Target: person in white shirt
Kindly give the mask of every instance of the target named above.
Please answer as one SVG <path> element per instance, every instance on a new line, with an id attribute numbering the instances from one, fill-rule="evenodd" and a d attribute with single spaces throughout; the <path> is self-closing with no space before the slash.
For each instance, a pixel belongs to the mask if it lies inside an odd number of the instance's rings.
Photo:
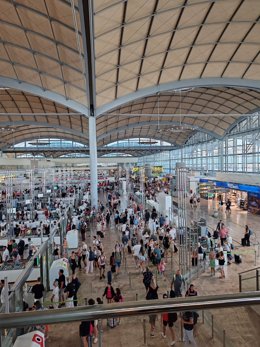
<path id="1" fill-rule="evenodd" d="M 10 258 L 10 256 L 9 251 L 7 247 L 4 247 L 3 256 L 2 254 L 3 262 L 7 262 Z"/>
<path id="2" fill-rule="evenodd" d="M 133 246 L 132 251 L 133 249 L 133 254 L 136 265 L 136 267 L 138 267 L 139 261 L 139 255 L 141 247 L 141 244 L 135 244 L 137 245 Z"/>
<path id="3" fill-rule="evenodd" d="M 101 243 L 100 242 L 95 235 L 94 237 L 93 235 L 93 246 L 97 246 Z"/>
<path id="4" fill-rule="evenodd" d="M 176 238 L 176 228 L 174 227 L 172 227 L 169 232 L 170 235 L 173 240 L 177 239 Z"/>
<path id="5" fill-rule="evenodd" d="M 52 293 L 51 301 L 53 305 L 54 309 L 57 309 L 59 305 L 59 291 L 58 282 L 56 279 L 53 284 L 54 287 Z"/>
<path id="6" fill-rule="evenodd" d="M 5 303 L 5 301 L 6 289 L 4 280 L 1 280 L 0 283 L 1 290 L 0 301 L 3 306 Z"/>
<path id="7" fill-rule="evenodd" d="M 96 226 L 96 230 L 98 234 L 99 233 L 102 231 L 102 226 L 101 222 L 98 222 Z"/>

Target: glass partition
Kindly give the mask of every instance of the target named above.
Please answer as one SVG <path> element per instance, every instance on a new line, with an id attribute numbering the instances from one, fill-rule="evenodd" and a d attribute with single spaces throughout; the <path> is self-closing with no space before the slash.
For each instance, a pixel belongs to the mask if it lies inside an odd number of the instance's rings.
<path id="1" fill-rule="evenodd" d="M 245 272 L 241 272 L 239 275 L 239 288 L 240 292 L 259 291 L 260 289 L 260 268 L 258 267 L 259 268 L 252 269 Z"/>
<path id="2" fill-rule="evenodd" d="M 15 339 L 9 331 L 4 330 L 2 334 L 2 347 L 25 347 L 21 342 L 21 336 L 33 332 L 30 338 L 39 331 L 45 334 L 46 341 L 46 346 L 51 347 L 91 346 L 95 345 L 108 347 L 121 346 L 148 346 L 152 347 L 163 346 L 169 346 L 175 341 L 175 346 L 182 346 L 189 336 L 195 341 L 197 346 L 223 347 L 256 346 L 259 341 L 259 330 L 257 324 L 251 324 L 252 316 L 248 307 L 241 307 L 206 310 L 199 310 L 188 312 L 167 313 L 154 313 L 147 315 L 130 316 L 121 318 L 114 315 L 106 319 L 102 319 L 81 324 L 79 321 L 57 324 L 37 324 L 34 326 L 26 326 L 16 329 L 17 339 L 15 344 L 11 341 Z M 187 333 L 188 327 L 187 322 L 197 322 L 192 326 L 192 330 Z M 121 303 L 111 305 L 120 307 Z M 90 337 L 83 337 L 84 333 Z M 89 344 L 85 344 L 88 338 Z M 245 329 L 248 331 L 244 334 Z"/>

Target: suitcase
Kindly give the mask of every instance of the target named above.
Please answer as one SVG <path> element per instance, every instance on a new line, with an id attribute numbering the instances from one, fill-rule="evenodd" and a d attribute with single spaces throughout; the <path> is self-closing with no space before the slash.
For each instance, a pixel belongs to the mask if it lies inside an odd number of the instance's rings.
<path id="1" fill-rule="evenodd" d="M 112 283 L 112 273 L 113 272 L 109 271 L 107 273 L 107 281 L 108 283 Z"/>
<path id="2" fill-rule="evenodd" d="M 242 261 L 242 259 L 240 255 L 234 254 L 234 259 L 236 264 L 240 264 Z"/>
<path id="3" fill-rule="evenodd" d="M 241 244 L 242 246 L 246 246 L 246 239 L 244 238 L 241 239 Z"/>

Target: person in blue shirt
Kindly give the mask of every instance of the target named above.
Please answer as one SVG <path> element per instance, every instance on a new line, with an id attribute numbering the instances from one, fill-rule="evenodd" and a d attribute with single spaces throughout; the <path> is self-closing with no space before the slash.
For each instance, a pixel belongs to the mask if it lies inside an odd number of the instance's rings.
<path id="1" fill-rule="evenodd" d="M 159 265 L 161 261 L 161 250 L 160 250 L 158 245 L 156 242 L 155 245 L 153 252 L 154 258 L 154 265 L 156 265 L 159 272 Z"/>

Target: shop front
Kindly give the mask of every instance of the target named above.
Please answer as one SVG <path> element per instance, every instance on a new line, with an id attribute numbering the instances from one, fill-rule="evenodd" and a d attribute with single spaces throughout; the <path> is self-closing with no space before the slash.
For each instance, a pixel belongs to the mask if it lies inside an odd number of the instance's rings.
<path id="1" fill-rule="evenodd" d="M 201 197 L 208 198 L 212 198 L 224 203 L 230 198 L 232 205 L 235 205 L 240 208 L 248 211 L 255 214 L 260 214 L 260 186 L 255 186 L 251 185 L 228 182 L 206 179 L 200 179 L 200 188 Z"/>

